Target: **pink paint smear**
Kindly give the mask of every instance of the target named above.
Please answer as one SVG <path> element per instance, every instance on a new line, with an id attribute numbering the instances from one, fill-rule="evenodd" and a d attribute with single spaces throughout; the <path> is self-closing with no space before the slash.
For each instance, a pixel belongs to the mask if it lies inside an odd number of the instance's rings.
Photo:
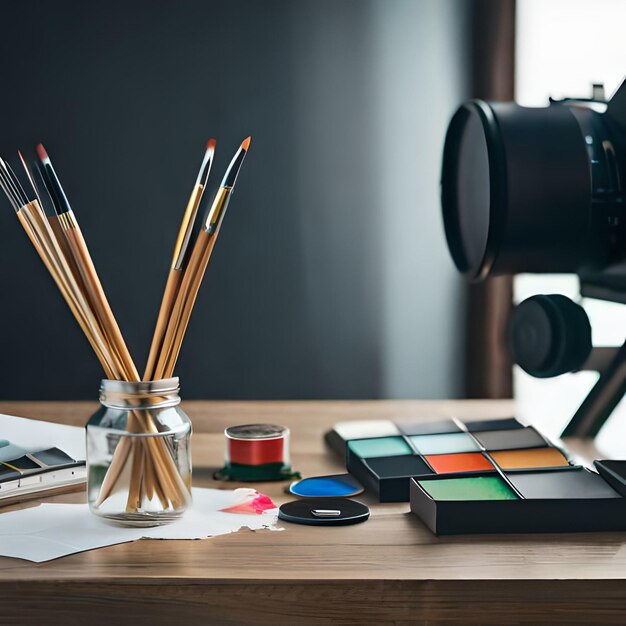
<path id="1" fill-rule="evenodd" d="M 235 504 L 220 510 L 224 512 L 243 514 L 252 514 L 250 513 L 260 514 L 267 510 L 273 509 L 277 508 L 276 504 L 272 501 L 270 497 L 253 489 L 242 489 L 235 490 L 239 496 L 238 500 Z"/>

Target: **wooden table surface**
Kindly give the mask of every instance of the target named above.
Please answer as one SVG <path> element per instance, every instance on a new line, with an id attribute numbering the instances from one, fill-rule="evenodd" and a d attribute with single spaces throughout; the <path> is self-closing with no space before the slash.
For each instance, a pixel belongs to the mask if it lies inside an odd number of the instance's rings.
<path id="1" fill-rule="evenodd" d="M 626 619 L 626 533 L 435 537 L 409 510 L 408 503 L 380 504 L 365 494 L 361 499 L 372 507 L 370 520 L 360 525 L 329 528 L 283 524 L 285 532 L 247 531 L 200 541 L 136 541 L 78 554 L 41 564 L 0 557 L 0 624 L 101 624 L 207 624 L 393 624 L 459 622 L 488 624 L 589 623 L 624 623 Z M 342 472 L 342 463 L 324 446 L 322 434 L 337 421 L 348 419 L 413 418 L 429 420 L 444 416 L 498 417 L 511 415 L 511 403 L 497 401 L 215 402 L 196 402 L 183 404 L 193 423 L 194 485 L 225 487 L 211 480 L 212 469 L 222 464 L 224 427 L 238 423 L 273 422 L 291 427 L 293 465 L 305 476 Z M 89 402 L 1 403 L 0 412 L 83 426 L 95 406 Z M 254 485 L 280 503 L 290 498 L 282 492 L 285 483 L 263 483 Z M 83 501 L 83 494 L 57 496 L 58 501 Z"/>

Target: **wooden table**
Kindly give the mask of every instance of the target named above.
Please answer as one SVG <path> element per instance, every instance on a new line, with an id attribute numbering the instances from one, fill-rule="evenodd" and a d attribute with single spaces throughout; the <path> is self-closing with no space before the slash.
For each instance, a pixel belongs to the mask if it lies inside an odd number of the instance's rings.
<path id="1" fill-rule="evenodd" d="M 201 541 L 137 541 L 75 555 L 38 565 L 16 559 L 0 558 L 0 623 L 13 624 L 193 624 L 392 624 L 462 622 L 486 624 L 591 623 L 624 623 L 626 619 L 626 533 L 597 534 L 434 537 L 410 511 L 407 503 L 381 505 L 365 495 L 372 512 L 369 522 L 354 526 L 323 528 L 284 524 L 285 532 L 248 531 Z M 215 487 L 210 470 L 222 462 L 224 428 L 230 424 L 268 421 L 288 425 L 292 431 L 293 464 L 304 476 L 342 471 L 342 464 L 323 446 L 322 433 L 337 421 L 347 419 L 414 417 L 426 420 L 441 416 L 498 417 L 512 414 L 509 402 L 453 401 L 382 401 L 374 402 L 188 402 L 183 405 L 194 422 L 194 484 Z M 83 425 L 95 406 L 88 403 L 5 403 L 0 403 L 0 412 Z M 282 492 L 283 484 L 263 483 L 257 487 L 281 503 L 287 498 Z M 56 500 L 80 501 L 82 496 L 76 493 Z"/>

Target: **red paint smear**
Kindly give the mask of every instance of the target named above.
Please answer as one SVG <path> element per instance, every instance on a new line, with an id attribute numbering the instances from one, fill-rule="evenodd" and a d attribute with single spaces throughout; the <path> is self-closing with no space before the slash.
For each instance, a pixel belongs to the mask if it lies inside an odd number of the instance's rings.
<path id="1" fill-rule="evenodd" d="M 283 454 L 284 448 L 284 439 L 280 438 L 260 440 L 244 440 L 227 438 L 228 454 L 231 463 L 247 465 L 260 465 L 268 463 L 281 463 L 285 460 Z"/>

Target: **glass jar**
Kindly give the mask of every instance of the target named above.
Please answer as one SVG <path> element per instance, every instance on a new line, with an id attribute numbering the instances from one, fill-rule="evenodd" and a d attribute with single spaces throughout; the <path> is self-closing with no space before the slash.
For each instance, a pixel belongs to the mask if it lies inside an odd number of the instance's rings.
<path id="1" fill-rule="evenodd" d="M 179 519 L 191 502 L 191 460 L 190 439 L 192 430 L 190 420 L 180 408 L 179 384 L 178 377 L 161 380 L 142 382 L 129 382 L 103 379 L 100 389 L 100 408 L 90 419 L 87 425 L 88 502 L 92 513 L 123 525 L 134 526 L 156 526 Z"/>

